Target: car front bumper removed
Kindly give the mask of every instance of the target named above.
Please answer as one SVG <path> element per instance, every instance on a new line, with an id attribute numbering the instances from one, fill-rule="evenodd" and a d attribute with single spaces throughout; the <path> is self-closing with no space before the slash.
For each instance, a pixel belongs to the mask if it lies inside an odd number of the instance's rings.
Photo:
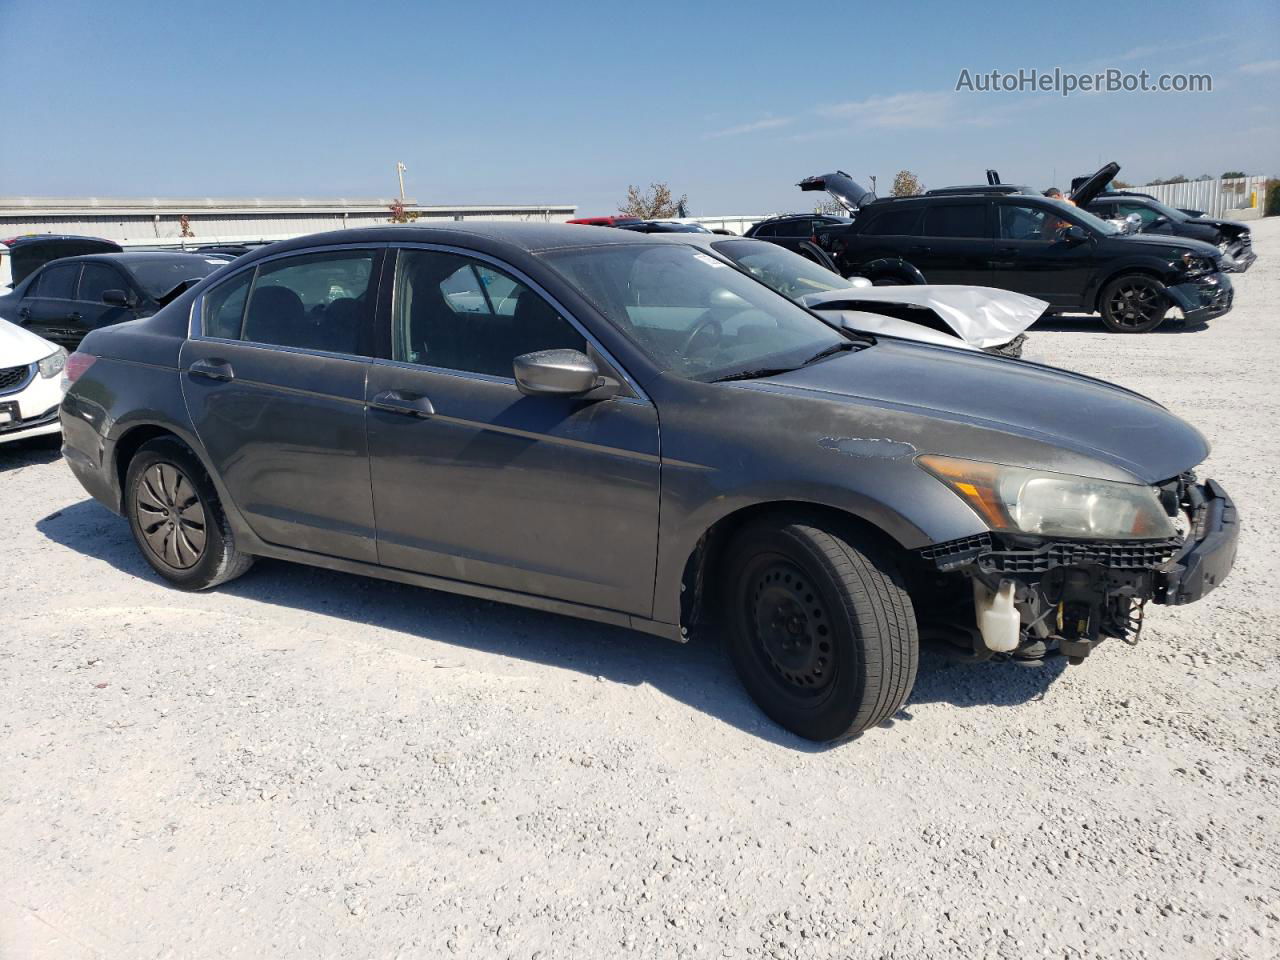
<path id="1" fill-rule="evenodd" d="M 982 657 L 1005 653 L 1017 656 L 1030 649 L 1057 649 L 1077 663 L 1106 637 L 1138 642 L 1146 603 L 1177 605 L 1198 601 L 1222 583 L 1234 564 L 1239 527 L 1236 508 L 1221 485 L 1211 479 L 1200 485 L 1182 477 L 1166 486 L 1190 524 L 1186 536 L 1154 541 L 1054 540 L 989 534 L 938 545 L 921 551 L 922 558 L 943 573 L 960 573 L 972 580 L 974 612 L 973 647 Z"/>

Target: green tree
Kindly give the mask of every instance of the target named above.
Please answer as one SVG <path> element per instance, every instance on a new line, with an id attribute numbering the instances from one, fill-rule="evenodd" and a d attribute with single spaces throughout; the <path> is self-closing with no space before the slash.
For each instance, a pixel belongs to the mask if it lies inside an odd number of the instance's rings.
<path id="1" fill-rule="evenodd" d="M 1233 170 L 1222 173 L 1221 179 L 1238 179 L 1247 177 L 1246 172 Z"/>

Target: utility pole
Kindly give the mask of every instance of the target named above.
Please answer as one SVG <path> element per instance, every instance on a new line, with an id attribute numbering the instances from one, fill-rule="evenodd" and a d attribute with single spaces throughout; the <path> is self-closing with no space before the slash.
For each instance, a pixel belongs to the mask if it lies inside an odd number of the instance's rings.
<path id="1" fill-rule="evenodd" d="M 403 176 L 407 169 L 404 163 L 398 161 L 396 165 L 397 172 L 399 183 L 399 196 L 402 203 L 405 201 L 404 176 Z"/>

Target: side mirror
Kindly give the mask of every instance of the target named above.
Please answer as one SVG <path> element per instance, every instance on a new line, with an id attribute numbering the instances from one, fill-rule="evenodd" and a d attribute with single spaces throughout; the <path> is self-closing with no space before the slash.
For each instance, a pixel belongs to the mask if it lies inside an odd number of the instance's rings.
<path id="1" fill-rule="evenodd" d="M 1071 225 L 1064 230 L 1062 234 L 1062 239 L 1069 244 L 1073 244 L 1083 242 L 1087 240 L 1089 235 L 1085 229 L 1078 225 Z"/>
<path id="2" fill-rule="evenodd" d="M 108 305 L 126 308 L 131 308 L 136 306 L 136 299 L 130 294 L 123 290 L 117 289 L 108 289 L 103 292 L 102 297 L 102 302 Z"/>
<path id="3" fill-rule="evenodd" d="M 1159 227 L 1169 222 L 1169 218 L 1163 215 L 1159 215 L 1150 222 L 1149 227 Z"/>
<path id="4" fill-rule="evenodd" d="M 574 396 L 583 395 L 607 385 L 607 379 L 600 374 L 594 362 L 582 352 L 574 349 L 554 349 L 522 354 L 513 360 L 514 377 L 520 392 L 528 396 Z"/>

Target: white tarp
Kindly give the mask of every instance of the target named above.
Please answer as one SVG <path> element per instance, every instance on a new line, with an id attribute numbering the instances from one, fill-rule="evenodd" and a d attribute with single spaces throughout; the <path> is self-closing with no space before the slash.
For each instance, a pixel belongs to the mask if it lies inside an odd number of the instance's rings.
<path id="1" fill-rule="evenodd" d="M 999 346 L 1013 340 L 1039 318 L 1049 306 L 1047 302 L 1025 295 L 995 288 L 963 285 L 926 285 L 859 287 L 804 295 L 801 299 L 805 305 L 817 310 L 831 310 L 824 304 L 849 303 L 849 307 L 834 312 L 855 314 L 864 321 L 866 312 L 873 312 L 876 302 L 914 305 L 932 309 L 964 342 L 978 348 Z M 864 328 L 850 317 L 850 326 Z"/>

